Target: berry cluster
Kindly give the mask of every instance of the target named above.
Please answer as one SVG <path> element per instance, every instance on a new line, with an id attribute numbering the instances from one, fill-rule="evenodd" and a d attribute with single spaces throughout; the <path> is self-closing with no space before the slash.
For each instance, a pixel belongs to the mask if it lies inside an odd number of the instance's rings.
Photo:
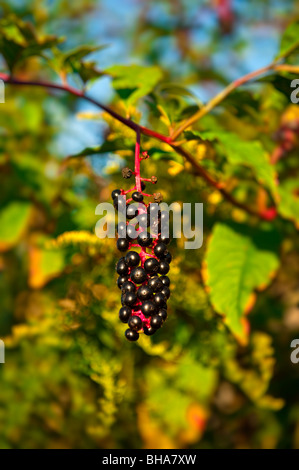
<path id="1" fill-rule="evenodd" d="M 118 235 L 117 248 L 122 252 L 128 252 L 116 263 L 116 270 L 119 276 L 116 283 L 121 291 L 121 300 L 122 306 L 119 311 L 119 318 L 123 323 L 127 323 L 129 327 L 125 332 L 125 337 L 130 341 L 138 340 L 140 331 L 151 337 L 162 325 L 167 317 L 167 301 L 170 296 L 170 280 L 167 275 L 172 257 L 168 251 L 169 237 L 163 235 L 162 225 L 168 221 L 168 212 L 161 210 L 157 202 L 146 204 L 143 198 L 152 196 L 143 192 L 145 188 L 145 179 L 139 182 L 141 191 L 136 190 L 136 185 L 133 189 L 125 191 L 117 189 L 112 192 L 113 203 L 116 210 L 124 215 L 124 220 L 119 222 L 117 228 Z M 122 175 L 127 178 L 135 173 L 126 168 Z M 154 201 L 161 201 L 162 197 L 160 193 L 155 193 Z M 156 185 L 156 176 L 146 180 Z M 125 195 L 132 192 L 131 198 L 126 200 Z"/>

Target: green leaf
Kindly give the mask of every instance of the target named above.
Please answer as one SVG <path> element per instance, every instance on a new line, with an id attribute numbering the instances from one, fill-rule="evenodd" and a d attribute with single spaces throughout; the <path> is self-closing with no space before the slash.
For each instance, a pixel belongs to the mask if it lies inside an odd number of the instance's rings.
<path id="1" fill-rule="evenodd" d="M 229 162 L 233 165 L 243 165 L 251 168 L 255 175 L 258 182 L 262 184 L 270 190 L 273 196 L 277 195 L 276 173 L 273 165 L 271 165 L 269 157 L 259 141 L 244 141 L 236 134 L 230 132 L 220 131 L 188 131 L 184 133 L 188 140 L 192 140 L 196 139 L 212 141 L 216 140 L 218 148 L 226 157 Z"/>
<path id="2" fill-rule="evenodd" d="M 294 52 L 299 48 L 299 21 L 297 20 L 289 25 L 286 29 L 282 36 L 279 52 L 276 58 L 277 59 L 285 58 Z"/>
<path id="3" fill-rule="evenodd" d="M 290 179 L 279 184 L 279 191 L 280 201 L 278 205 L 278 211 L 281 216 L 285 218 L 293 221 L 299 230 L 299 195 L 298 190 L 299 188 L 298 179 Z"/>
<path id="4" fill-rule="evenodd" d="M 63 40 L 54 36 L 46 36 L 38 37 L 32 23 L 22 21 L 22 20 L 14 15 L 10 15 L 0 21 L 0 50 L 10 70 L 12 71 L 17 63 L 21 62 L 28 57 L 42 55 L 44 51 L 53 47 Z"/>
<path id="5" fill-rule="evenodd" d="M 149 94 L 161 79 L 162 77 L 162 72 L 157 66 L 147 67 L 136 65 L 114 65 L 105 71 L 114 78 L 112 82 L 114 88 L 125 102 L 129 106 L 134 104 L 141 98 Z"/>
<path id="6" fill-rule="evenodd" d="M 105 141 L 102 145 L 93 147 L 88 147 L 84 149 L 78 153 L 70 156 L 65 160 L 67 160 L 80 157 L 89 156 L 98 154 L 102 154 L 119 151 L 120 150 L 127 150 L 131 148 L 132 148 L 133 150 L 134 146 L 129 144 L 128 143 L 125 139 L 121 138 L 118 138 L 112 141 Z"/>
<path id="7" fill-rule="evenodd" d="M 184 161 L 183 157 L 182 157 L 175 152 L 169 152 L 158 149 L 152 148 L 151 151 L 151 159 L 157 161 L 161 160 L 174 161 L 183 165 Z"/>
<path id="8" fill-rule="evenodd" d="M 37 289 L 41 288 L 51 280 L 59 275 L 66 266 L 64 251 L 62 250 L 48 249 L 41 246 L 46 242 L 47 238 L 40 235 L 36 240 L 34 245 L 32 245 L 29 254 L 29 283 L 30 287 Z"/>
<path id="9" fill-rule="evenodd" d="M 211 302 L 215 310 L 224 316 L 224 322 L 241 343 L 246 343 L 248 326 L 244 316 L 252 304 L 254 290 L 267 287 L 279 266 L 279 258 L 277 254 L 279 241 L 275 232 L 268 230 L 251 230 L 242 226 L 231 226 L 220 223 L 214 227 L 205 258 L 205 282 L 209 290 Z"/>
<path id="10" fill-rule="evenodd" d="M 23 234 L 28 224 L 30 218 L 32 205 L 28 202 L 14 201 L 9 204 L 0 211 L 0 251 L 5 251 L 16 245 Z"/>
<path id="11" fill-rule="evenodd" d="M 96 62 L 83 62 L 83 59 L 90 54 L 97 51 L 101 50 L 107 46 L 99 46 L 84 45 L 65 52 L 61 51 L 57 48 L 53 48 L 52 52 L 54 57 L 48 60 L 49 65 L 59 74 L 63 73 L 66 74 L 74 73 L 78 74 L 84 83 L 92 79 L 97 78 L 103 76 L 103 72 L 97 69 L 97 65 Z"/>

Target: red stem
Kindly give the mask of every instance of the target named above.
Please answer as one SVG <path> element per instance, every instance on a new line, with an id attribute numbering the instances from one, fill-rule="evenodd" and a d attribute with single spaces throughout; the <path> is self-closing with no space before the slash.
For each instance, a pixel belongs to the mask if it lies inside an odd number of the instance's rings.
<path id="1" fill-rule="evenodd" d="M 184 123 L 170 136 L 163 135 L 145 127 L 141 126 L 130 119 L 125 118 L 109 107 L 94 99 L 88 96 L 83 92 L 72 87 L 66 84 L 61 85 L 44 81 L 39 82 L 35 81 L 27 81 L 16 79 L 5 73 L 0 73 L 0 80 L 6 83 L 22 86 L 33 86 L 59 90 L 67 92 L 73 95 L 86 100 L 98 107 L 117 120 L 136 132 L 137 137 L 135 157 L 135 162 L 140 169 L 140 159 L 136 163 L 136 153 L 140 151 L 140 134 L 146 135 L 157 139 L 172 146 L 175 151 L 185 157 L 192 165 L 198 175 L 204 178 L 206 182 L 219 190 L 226 199 L 236 206 L 251 214 L 257 215 L 262 218 L 266 218 L 260 214 L 235 200 L 232 196 L 223 189 L 220 184 L 211 177 L 208 172 L 201 167 L 183 148 L 176 146 L 174 141 L 179 134 L 187 127 L 207 113 L 223 100 L 232 90 L 253 78 L 275 67 L 275 63 L 258 70 L 238 79 L 231 84 L 221 93 L 213 99 L 197 113 Z M 140 174 L 137 178 L 140 184 L 138 190 L 141 191 Z"/>
<path id="2" fill-rule="evenodd" d="M 136 187 L 138 192 L 141 192 L 141 185 L 140 166 L 140 131 L 138 128 L 136 131 L 136 136 L 135 155 L 135 175 Z"/>
<path id="3" fill-rule="evenodd" d="M 0 78 L 3 82 L 15 85 L 22 86 L 28 86 L 41 87 L 50 89 L 54 89 L 67 92 L 77 97 L 82 98 L 100 108 L 106 112 L 114 118 L 128 127 L 135 131 L 149 136 L 154 137 L 166 143 L 170 141 L 170 137 L 160 134 L 145 127 L 141 126 L 130 119 L 124 117 L 119 114 L 115 111 L 109 107 L 94 99 L 90 97 L 83 92 L 66 84 L 61 85 L 50 82 L 44 81 L 25 81 L 14 78 L 4 73 L 0 73 Z"/>

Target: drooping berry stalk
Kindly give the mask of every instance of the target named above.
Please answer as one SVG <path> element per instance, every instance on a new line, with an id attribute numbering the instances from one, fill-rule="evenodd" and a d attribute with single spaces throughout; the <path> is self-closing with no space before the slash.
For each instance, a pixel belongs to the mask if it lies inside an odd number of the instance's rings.
<path id="1" fill-rule="evenodd" d="M 162 195 L 158 193 L 150 194 L 144 192 L 146 186 L 145 181 L 157 184 L 157 177 L 146 178 L 141 178 L 140 169 L 141 160 L 148 158 L 147 152 L 140 153 L 140 133 L 136 132 L 135 165 L 134 171 L 126 167 L 122 169 L 123 178 L 128 179 L 135 175 L 135 186 L 129 190 L 117 189 L 112 192 L 113 205 L 120 212 L 124 213 L 127 220 L 118 223 L 118 233 L 117 248 L 123 252 L 129 250 L 126 255 L 119 260 L 116 266 L 116 270 L 119 275 L 117 283 L 122 292 L 121 300 L 122 306 L 119 312 L 119 317 L 122 322 L 127 323 L 129 327 L 124 334 L 129 341 L 138 341 L 140 331 L 149 336 L 155 333 L 162 325 L 167 317 L 167 301 L 170 295 L 169 285 L 170 281 L 166 275 L 169 270 L 169 264 L 172 258 L 166 247 L 170 241 L 168 237 L 162 236 L 162 226 L 165 221 L 165 212 L 161 211 L 159 204 L 162 200 Z M 153 202 L 146 203 L 143 198 L 153 198 Z M 126 200 L 125 195 L 132 193 L 130 198 Z M 138 251 L 130 250 L 137 247 Z"/>
<path id="2" fill-rule="evenodd" d="M 141 185 L 140 166 L 140 132 L 141 131 L 137 130 L 136 135 L 135 155 L 135 176 L 136 188 L 138 192 L 141 192 Z"/>

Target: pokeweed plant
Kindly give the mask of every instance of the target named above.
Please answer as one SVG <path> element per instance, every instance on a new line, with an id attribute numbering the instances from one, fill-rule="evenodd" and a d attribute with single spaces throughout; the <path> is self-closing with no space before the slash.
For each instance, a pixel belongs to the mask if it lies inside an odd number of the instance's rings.
<path id="1" fill-rule="evenodd" d="M 297 52 L 297 40 L 293 32 L 293 24 L 289 27 L 282 39 L 280 52 L 271 64 L 248 74 L 233 82 L 208 103 L 204 105 L 188 118 L 171 125 L 169 136 L 141 125 L 88 95 L 84 92 L 65 83 L 59 84 L 41 80 L 30 80 L 18 78 L 14 71 L 18 65 L 30 55 L 45 55 L 59 43 L 59 39 L 51 37 L 40 39 L 32 37 L 29 42 L 25 33 L 30 26 L 18 19 L 15 26 L 23 36 L 24 45 L 15 45 L 15 40 L 5 33 L 8 21 L 3 26 L 2 52 L 11 73 L 0 73 L 0 79 L 7 84 L 26 87 L 41 87 L 51 90 L 60 90 L 86 100 L 103 110 L 109 116 L 134 132 L 136 136 L 136 148 L 139 148 L 141 135 L 157 140 L 163 145 L 164 157 L 176 159 L 181 155 L 190 165 L 193 172 L 219 193 L 222 198 L 252 218 L 248 220 L 248 233 L 243 233 L 243 227 L 226 228 L 226 240 L 222 239 L 221 226 L 215 226 L 204 263 L 204 279 L 216 312 L 222 314 L 225 322 L 240 341 L 245 343 L 248 332 L 248 322 L 244 315 L 248 309 L 252 307 L 252 300 L 255 290 L 268 285 L 279 265 L 278 258 L 272 250 L 270 243 L 266 253 L 255 244 L 254 256 L 245 255 L 248 251 L 243 249 L 253 243 L 250 232 L 251 228 L 258 221 L 268 222 L 265 227 L 266 232 L 271 229 L 271 223 L 279 216 L 290 218 L 298 224 L 295 197 L 286 190 L 280 190 L 277 171 L 274 165 L 278 158 L 276 149 L 272 161 L 259 140 L 244 141 L 239 136 L 218 123 L 204 118 L 217 106 L 242 85 L 269 73 L 296 75 L 298 70 L 297 66 L 287 62 L 287 58 Z M 161 74 L 155 67 L 145 68 L 125 66 L 116 66 L 106 70 L 112 78 L 112 84 L 118 92 L 129 87 L 137 87 L 139 93 L 131 92 L 125 101 L 129 109 L 144 93 L 150 94 L 162 79 Z M 210 159 L 199 161 L 187 147 L 194 141 L 207 146 L 213 146 L 220 158 L 224 159 L 217 169 L 210 165 Z M 56 49 L 53 57 L 47 58 L 50 65 L 54 60 L 69 64 L 70 60 L 79 62 L 82 68 L 79 74 L 84 82 L 81 71 L 89 64 L 81 60 L 95 48 L 83 47 L 72 53 L 61 53 Z M 125 140 L 118 136 L 98 147 L 88 148 L 71 158 L 104 153 L 110 150 L 116 152 L 126 149 Z M 234 173 L 240 167 L 245 167 L 256 182 L 255 188 L 244 189 L 233 184 L 233 190 L 229 190 Z M 138 297 L 136 293 L 125 292 L 126 300 L 121 314 L 123 321 Z M 142 197 L 138 157 L 135 163 L 136 187 L 136 200 Z M 224 248 L 226 255 L 239 259 L 238 270 L 233 267 L 230 274 L 231 261 L 222 256 Z M 128 239 L 118 239 L 118 248 L 124 252 L 129 245 Z M 131 335 L 131 339 L 137 339 L 137 335 L 128 331 L 126 335 Z M 264 236 L 264 231 L 258 230 L 257 238 Z M 11 49 L 14 45 L 18 53 L 11 55 Z M 264 271 L 258 270 L 262 260 Z M 94 72 L 90 78 L 96 77 L 100 73 Z M 216 176 L 223 167 L 224 174 Z M 157 312 L 151 304 L 145 305 L 151 305 L 152 313 Z M 141 274 L 141 266 L 135 271 Z M 243 192 L 243 196 L 237 197 L 239 192 Z M 34 49 L 30 41 L 37 45 Z M 129 206 L 126 210 L 134 210 Z M 121 288 L 121 280 L 117 283 Z M 291 136 L 286 136 L 288 142 Z M 165 307 L 165 301 L 160 304 Z M 218 264 L 217 259 L 223 260 Z M 142 257 L 146 256 L 142 250 Z M 147 329 L 151 325 L 146 323 Z"/>
<path id="2" fill-rule="evenodd" d="M 122 353 L 115 316 L 128 325 L 125 335 L 131 341 L 137 340 L 140 332 L 145 332 L 135 348 L 125 349 L 124 364 L 128 354 L 141 350 L 141 363 L 149 365 L 142 377 L 149 393 L 138 407 L 138 428 L 149 446 L 166 433 L 171 442 L 184 447 L 197 441 L 206 425 L 211 401 L 222 375 L 261 411 L 258 419 L 265 420 L 264 410 L 279 410 L 284 404 L 266 393 L 275 366 L 269 333 L 250 332 L 250 320 L 263 331 L 268 320 L 255 314 L 275 307 L 275 293 L 257 294 L 274 283 L 283 298 L 287 263 L 297 273 L 291 259 L 298 249 L 299 206 L 298 199 L 298 106 L 290 103 L 290 82 L 298 76 L 298 22 L 291 23 L 282 36 L 280 48 L 273 62 L 232 82 L 206 104 L 194 102 L 185 88 L 167 84 L 167 71 L 156 65 L 118 65 L 102 70 L 85 58 L 99 48 L 85 45 L 65 52 L 60 37 L 41 35 L 32 24 L 14 15 L 7 15 L 0 23 L 0 51 L 4 60 L 0 78 L 6 85 L 6 98 L 11 108 L 3 113 L 0 126 L 12 129 L 18 148 L 11 153 L 10 132 L 3 133 L 4 151 L 0 163 L 3 168 L 1 183 L 6 191 L 0 214 L 0 235 L 1 267 L 11 265 L 13 277 L 18 278 L 21 256 L 28 253 L 28 260 L 21 263 L 25 274 L 19 287 L 4 305 L 5 330 L 7 347 L 20 347 L 27 358 L 29 338 L 36 338 L 35 350 L 46 354 L 46 345 L 55 345 L 57 357 L 68 347 L 55 343 L 60 334 L 70 346 L 70 360 L 55 376 L 55 355 L 49 357 L 49 367 L 56 380 L 53 394 L 59 396 L 67 375 L 82 395 L 88 394 L 93 405 L 87 410 L 77 395 L 75 401 L 86 430 L 86 446 L 107 439 L 107 430 L 115 421 L 126 422 L 120 410 L 125 396 L 122 386 Z M 35 103 L 44 98 L 43 89 L 63 100 L 62 92 L 89 103 L 101 110 L 100 114 L 82 112 L 80 117 L 105 121 L 106 129 L 101 145 L 87 148 L 58 164 L 47 152 L 43 161 L 38 156 L 49 122 L 45 111 Z M 158 208 L 156 238 L 147 231 L 151 211 L 161 195 L 155 193 L 153 200 L 147 189 L 158 182 L 156 177 L 142 179 L 139 164 L 147 154 L 149 174 L 157 174 L 167 197 L 172 199 L 177 192 L 179 201 L 198 200 L 205 206 L 204 247 L 196 253 L 183 253 L 180 239 L 173 246 L 171 308 L 174 315 L 169 315 L 169 328 L 163 328 L 149 343 L 145 337 L 157 331 L 167 318 L 166 302 L 170 294 L 168 241 L 158 232 L 163 217 Z M 89 232 L 94 218 L 87 218 L 95 199 L 89 196 L 99 190 L 102 200 L 109 197 L 106 186 L 85 162 L 84 157 L 106 157 L 108 153 L 118 154 L 129 166 L 122 169 L 124 179 L 136 178 L 132 189 L 113 189 L 112 199 L 118 209 L 122 196 L 132 195 L 125 202 L 126 221 L 120 226 L 117 246 L 124 255 L 116 264 L 123 306 L 119 309 L 114 281 L 109 285 L 115 263 L 115 249 Z M 86 92 L 88 84 L 108 76 L 117 96 L 109 107 Z M 37 386 L 27 399 L 30 404 L 26 410 L 19 406 L 20 426 L 36 414 L 41 417 L 46 409 L 35 409 L 35 401 L 44 392 Z M 46 421 L 49 431 L 65 436 L 59 416 L 69 409 L 67 392 L 64 402 L 52 410 L 59 417 Z M 80 173 L 94 184 L 84 201 L 71 185 Z M 27 100 L 32 96 L 35 104 L 20 104 L 20 119 L 11 120 L 19 87 Z M 7 400 L 13 400 L 19 393 L 8 377 L 3 392 Z M 135 239 L 129 236 L 134 217 L 139 218 L 141 229 Z M 147 423 L 158 422 L 160 431 L 155 436 L 146 434 Z M 41 328 L 34 324 L 33 311 L 40 318 L 41 305 L 46 306 Z M 170 415 L 168 403 L 178 404 L 184 415 Z M 101 400 L 96 400 L 94 388 L 80 374 L 101 388 Z M 5 443 L 15 440 L 14 429 L 6 429 Z M 104 352 L 101 356 L 93 337 L 93 331 L 98 331 L 99 341 Z M 40 365 L 33 360 L 29 372 L 34 376 Z M 259 85 L 254 93 L 245 86 L 250 83 Z M 77 421 L 75 413 L 68 418 L 71 426 Z M 16 312 L 17 324 L 10 317 L 9 311 Z M 26 305 L 26 314 L 20 314 L 20 305 Z M 66 251 L 79 245 L 79 253 Z M 176 373 L 171 367 L 180 358 Z M 33 310 L 31 295 L 38 299 Z M 82 84 L 82 88 L 72 85 L 76 80 Z M 165 176 L 173 178 L 167 187 Z M 47 341 L 43 344 L 43 332 L 47 332 Z M 12 173 L 14 185 L 7 184 Z M 52 298 L 46 289 L 56 291 Z M 169 336 L 175 345 L 169 349 Z M 158 374 L 161 363 L 165 374 Z M 20 188 L 20 195 L 15 195 L 15 187 Z M 36 142 L 34 147 L 28 147 L 28 142 Z M 127 440 L 122 434 L 118 442 Z M 40 371 L 47 369 L 42 362 Z M 22 160 L 23 152 L 30 154 Z M 204 377 L 205 388 L 199 378 Z"/>

